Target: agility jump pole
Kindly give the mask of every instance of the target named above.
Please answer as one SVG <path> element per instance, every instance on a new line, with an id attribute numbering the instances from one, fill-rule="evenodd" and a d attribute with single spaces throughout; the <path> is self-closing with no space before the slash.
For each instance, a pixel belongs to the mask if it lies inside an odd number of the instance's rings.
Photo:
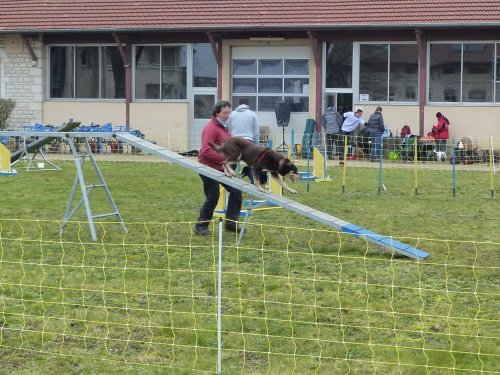
<path id="1" fill-rule="evenodd" d="M 314 146 L 313 151 L 313 175 L 316 177 L 315 182 L 331 182 L 332 178 L 325 173 L 327 173 L 326 158 L 327 154 L 326 137 L 325 133 L 322 133 L 323 144 L 324 144 L 325 155 L 322 154 L 317 146 Z"/>
<path id="2" fill-rule="evenodd" d="M 326 164 L 327 156 L 326 133 L 322 133 L 322 139 L 324 151 L 324 155 L 320 152 L 318 145 L 316 144 L 313 149 L 313 176 L 315 176 L 315 182 L 331 182 L 332 178 L 326 174 L 327 172 L 327 166 Z"/>

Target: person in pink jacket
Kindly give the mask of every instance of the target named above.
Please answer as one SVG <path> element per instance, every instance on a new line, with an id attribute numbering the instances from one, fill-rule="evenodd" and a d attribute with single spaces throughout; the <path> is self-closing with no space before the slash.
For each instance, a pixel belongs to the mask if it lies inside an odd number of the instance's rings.
<path id="1" fill-rule="evenodd" d="M 436 141 L 436 145 L 437 151 L 441 151 L 446 152 L 446 144 L 449 137 L 449 125 L 450 125 L 449 121 L 441 112 L 437 112 L 436 115 L 437 120 L 437 124 L 433 126 L 432 130 L 428 134 L 428 136 L 434 137 Z"/>
<path id="2" fill-rule="evenodd" d="M 201 138 L 201 146 L 198 158 L 199 162 L 217 170 L 223 171 L 223 165 L 224 157 L 213 150 L 208 143 L 209 141 L 217 145 L 221 145 L 224 140 L 230 136 L 230 132 L 228 128 L 228 121 L 232 110 L 230 102 L 225 101 L 220 101 L 215 104 L 212 119 L 203 127 Z M 200 174 L 203 185 L 205 200 L 200 210 L 197 222 L 194 228 L 195 233 L 202 236 L 212 236 L 208 226 L 213 217 L 214 211 L 218 203 L 220 194 L 220 186 L 219 182 Z M 242 204 L 242 196 L 241 191 L 227 185 L 221 184 L 229 194 L 226 212 L 226 230 L 236 232 L 237 230 L 237 221 L 239 217 Z"/>

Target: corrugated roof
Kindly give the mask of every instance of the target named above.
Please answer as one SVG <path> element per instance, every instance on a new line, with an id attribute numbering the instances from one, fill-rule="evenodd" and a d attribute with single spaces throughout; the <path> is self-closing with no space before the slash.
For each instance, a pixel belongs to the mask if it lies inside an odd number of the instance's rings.
<path id="1" fill-rule="evenodd" d="M 288 0 L 234 0 L 230 1 L 200 0 L 0 0 L 0 31 L 13 32 L 128 30 L 171 30 L 273 28 L 325 28 L 358 28 L 392 26 L 407 27 L 451 27 L 463 25 L 478 26 L 487 25 L 500 26 L 500 0 L 375 0 L 353 1 L 324 0 L 310 1 Z"/>

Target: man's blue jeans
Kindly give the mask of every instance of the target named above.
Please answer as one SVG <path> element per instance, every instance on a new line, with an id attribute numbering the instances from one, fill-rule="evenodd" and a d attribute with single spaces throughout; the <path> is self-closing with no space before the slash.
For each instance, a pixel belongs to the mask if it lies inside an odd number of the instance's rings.
<path id="1" fill-rule="evenodd" d="M 380 153 L 382 145 L 383 137 L 382 138 L 383 132 L 374 132 L 370 131 L 371 142 L 370 149 L 370 160 L 376 160 L 380 158 Z"/>

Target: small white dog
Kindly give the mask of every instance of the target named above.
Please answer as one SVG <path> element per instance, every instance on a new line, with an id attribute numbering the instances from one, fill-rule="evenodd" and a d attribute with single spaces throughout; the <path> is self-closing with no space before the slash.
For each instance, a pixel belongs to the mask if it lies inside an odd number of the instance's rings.
<path id="1" fill-rule="evenodd" d="M 433 150 L 436 156 L 437 160 L 441 162 L 442 161 L 446 161 L 446 153 L 442 151 L 438 151 L 434 149 L 435 150 Z"/>

